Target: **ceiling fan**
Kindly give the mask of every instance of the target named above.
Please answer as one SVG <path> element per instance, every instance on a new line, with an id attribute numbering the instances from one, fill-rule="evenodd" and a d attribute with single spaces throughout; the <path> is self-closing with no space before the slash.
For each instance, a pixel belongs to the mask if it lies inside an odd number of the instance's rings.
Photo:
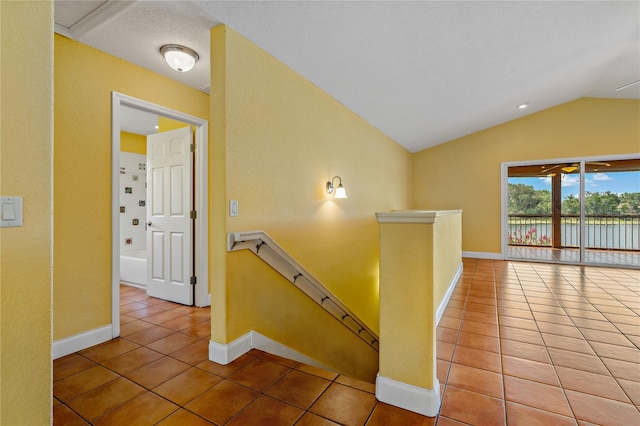
<path id="1" fill-rule="evenodd" d="M 565 173 L 572 173 L 579 169 L 579 163 L 562 163 L 564 164 L 559 164 L 551 166 L 540 166 L 544 169 L 540 172 L 543 174 L 556 169 L 559 168 Z M 610 167 L 611 165 L 610 163 L 602 162 L 585 162 L 585 165 L 592 165 L 597 166 Z"/>

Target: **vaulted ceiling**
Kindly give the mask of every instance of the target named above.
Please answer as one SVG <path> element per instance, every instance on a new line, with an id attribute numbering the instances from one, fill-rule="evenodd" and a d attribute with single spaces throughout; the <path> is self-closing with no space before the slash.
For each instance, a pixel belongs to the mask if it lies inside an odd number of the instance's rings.
<path id="1" fill-rule="evenodd" d="M 640 83 L 615 91 L 640 79 L 640 2 L 592 1 L 497 1 L 258 1 L 84 1 L 54 0 L 56 31 L 93 47 L 204 91 L 209 91 L 209 29 L 217 25 L 226 24 L 302 75 L 410 151 L 414 152 L 581 97 L 627 98 L 640 99 Z M 167 66 L 159 52 L 160 46 L 172 43 L 185 45 L 198 52 L 200 58 L 192 72 L 178 73 Z M 527 109 L 517 109 L 518 105 L 527 103 Z"/>

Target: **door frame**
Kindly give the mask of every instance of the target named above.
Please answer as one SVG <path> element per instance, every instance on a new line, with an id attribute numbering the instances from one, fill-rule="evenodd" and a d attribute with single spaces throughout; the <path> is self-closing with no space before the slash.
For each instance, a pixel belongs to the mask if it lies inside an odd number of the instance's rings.
<path id="1" fill-rule="evenodd" d="M 194 235 L 201 236 L 195 240 L 194 258 L 195 266 L 194 274 L 197 278 L 197 283 L 195 289 L 195 306 L 202 307 L 210 305 L 210 296 L 208 288 L 208 138 L 208 121 L 191 115 L 113 91 L 112 96 L 112 133 L 111 137 L 112 151 L 112 206 L 111 210 L 112 220 L 112 235 L 119 236 L 120 226 L 119 214 L 120 196 L 119 192 L 120 166 L 119 158 L 120 150 L 120 130 L 121 126 L 120 107 L 124 106 L 152 113 L 195 126 L 195 141 L 196 145 L 195 156 L 195 200 L 194 207 L 197 212 Z M 120 249 L 119 238 L 113 237 L 112 242 L 112 334 L 114 338 L 120 336 Z"/>
<path id="2" fill-rule="evenodd" d="M 500 239 L 501 243 L 501 253 L 500 258 L 503 260 L 512 260 L 509 256 L 507 236 L 508 226 L 508 168 L 513 166 L 534 165 L 540 165 L 554 163 L 580 163 L 580 198 L 581 202 L 580 213 L 580 261 L 577 263 L 572 262 L 569 264 L 578 265 L 603 266 L 612 266 L 610 265 L 602 265 L 585 262 L 585 224 L 584 217 L 586 212 L 584 200 L 586 191 L 585 172 L 585 163 L 596 161 L 610 161 L 623 160 L 637 158 L 637 155 L 631 154 L 617 154 L 615 155 L 608 155 L 581 157 L 575 157 L 537 160 L 506 162 L 501 163 L 501 235 Z M 514 259 L 534 262 L 537 260 L 527 259 Z M 556 263 L 565 263 L 563 262 L 553 262 Z"/>

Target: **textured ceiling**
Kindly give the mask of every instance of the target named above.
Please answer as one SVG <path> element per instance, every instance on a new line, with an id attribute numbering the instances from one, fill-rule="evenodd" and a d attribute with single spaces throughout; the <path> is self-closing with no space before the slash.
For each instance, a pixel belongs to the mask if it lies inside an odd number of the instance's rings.
<path id="1" fill-rule="evenodd" d="M 428 1 L 394 2 L 343 1 L 293 2 L 263 1 L 259 2 L 179 1 L 90 2 L 55 0 L 56 31 L 104 51 L 205 91 L 209 82 L 209 29 L 221 23 L 226 24 L 295 70 L 393 139 L 413 152 L 584 96 L 640 99 L 640 83 L 618 92 L 614 89 L 640 79 L 640 2 L 524 2 Z M 197 51 L 201 57 L 193 71 L 181 74 L 169 69 L 158 52 L 160 46 L 169 43 L 183 44 Z M 516 105 L 529 102 L 529 109 L 519 110 Z"/>

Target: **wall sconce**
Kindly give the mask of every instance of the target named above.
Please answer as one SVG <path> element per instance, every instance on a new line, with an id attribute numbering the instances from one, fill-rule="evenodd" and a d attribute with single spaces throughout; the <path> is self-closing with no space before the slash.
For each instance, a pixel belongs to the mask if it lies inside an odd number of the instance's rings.
<path id="1" fill-rule="evenodd" d="M 327 182 L 326 187 L 326 192 L 330 194 L 334 192 L 334 185 L 333 183 L 337 178 L 339 181 L 338 187 L 335 190 L 334 198 L 348 198 L 346 192 L 346 191 L 342 184 L 341 179 L 339 176 L 335 176 L 331 179 L 332 180 Z"/>
<path id="2" fill-rule="evenodd" d="M 193 50 L 184 46 L 173 44 L 167 44 L 160 47 L 160 52 L 169 66 L 179 72 L 185 72 L 192 69 L 199 58 L 198 54 Z"/>

